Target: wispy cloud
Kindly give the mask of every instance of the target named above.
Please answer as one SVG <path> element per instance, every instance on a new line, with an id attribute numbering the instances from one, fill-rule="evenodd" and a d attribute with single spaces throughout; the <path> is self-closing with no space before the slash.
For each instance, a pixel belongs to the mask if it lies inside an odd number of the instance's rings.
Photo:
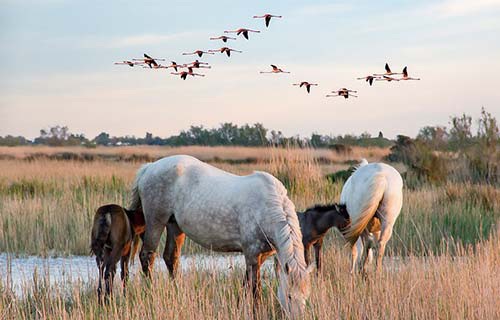
<path id="1" fill-rule="evenodd" d="M 430 10 L 435 12 L 444 17 L 456 17 L 479 13 L 484 12 L 488 10 L 496 10 L 500 9 L 500 0 L 447 0 L 437 4 L 433 4 L 430 8 Z"/>
<path id="2" fill-rule="evenodd" d="M 305 15 L 312 15 L 333 14 L 342 13 L 351 10 L 352 6 L 347 4 L 320 4 L 316 5 L 307 5 L 302 7 L 298 9 L 298 13 Z"/>
<path id="3" fill-rule="evenodd" d="M 130 35 L 122 37 L 116 37 L 108 39 L 96 38 L 89 38 L 82 41 L 81 45 L 86 48 L 118 48 L 140 46 L 151 45 L 155 45 L 177 40 L 196 37 L 207 33 L 196 32 L 192 31 L 190 32 L 182 32 L 171 34 L 146 34 Z"/>

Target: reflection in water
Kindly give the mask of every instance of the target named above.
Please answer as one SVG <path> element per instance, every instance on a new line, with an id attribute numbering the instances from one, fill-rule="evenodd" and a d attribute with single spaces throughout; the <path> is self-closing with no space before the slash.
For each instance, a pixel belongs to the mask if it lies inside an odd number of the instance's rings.
<path id="1" fill-rule="evenodd" d="M 0 254 L 0 278 L 2 282 L 2 286 L 11 288 L 18 295 L 22 295 L 22 288 L 28 283 L 32 283 L 35 273 L 39 279 L 47 277 L 51 284 L 66 282 L 76 282 L 85 283 L 96 280 L 98 276 L 98 272 L 94 257 L 82 256 L 77 256 L 54 258 L 44 258 L 33 256 L 15 258 L 6 254 Z M 243 255 L 199 255 L 181 256 L 181 272 L 195 271 L 214 271 L 226 273 L 231 271 L 236 268 L 245 269 L 245 263 Z M 160 255 L 155 261 L 155 271 L 168 272 Z M 132 277 L 140 272 L 140 263 L 137 257 L 134 264 L 130 269 Z M 272 257 L 265 262 L 264 266 L 266 270 L 270 270 L 273 266 Z M 115 281 L 119 280 L 119 262 L 117 265 L 117 274 Z"/>

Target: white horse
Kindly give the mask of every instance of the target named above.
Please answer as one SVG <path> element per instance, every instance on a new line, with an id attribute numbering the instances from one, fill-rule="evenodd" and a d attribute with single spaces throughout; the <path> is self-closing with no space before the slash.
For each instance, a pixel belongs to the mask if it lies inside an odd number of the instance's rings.
<path id="1" fill-rule="evenodd" d="M 132 208 L 143 208 L 146 224 L 143 246 L 140 255 L 143 272 L 149 275 L 162 232 L 167 226 L 167 242 L 163 256 L 171 275 L 175 276 L 181 249 L 185 235 L 200 245 L 216 251 L 231 252 L 243 252 L 246 263 L 246 285 L 251 286 L 254 296 L 258 302 L 261 290 L 260 275 L 260 267 L 266 258 L 276 251 L 280 262 L 278 296 L 285 311 L 291 315 L 298 315 L 303 310 L 310 291 L 310 270 L 305 263 L 301 232 L 294 205 L 287 196 L 287 191 L 281 182 L 268 173 L 256 172 L 247 176 L 237 176 L 204 163 L 190 156 L 181 155 L 164 158 L 139 168 L 133 188 Z"/>
<path id="2" fill-rule="evenodd" d="M 371 249 L 378 248 L 378 252 L 376 261 L 377 271 L 381 271 L 383 258 L 386 245 L 392 234 L 394 224 L 400 213 L 403 199 L 402 192 L 403 182 L 400 174 L 391 166 L 381 163 L 373 163 L 369 164 L 364 158 L 360 165 L 344 184 L 341 194 L 340 203 L 345 204 L 351 220 L 351 224 L 344 234 L 347 240 L 352 245 L 352 267 L 351 272 L 355 271 L 357 260 L 359 269 L 364 272 L 367 261 L 371 262 L 373 254 Z M 362 251 L 361 257 L 358 262 L 358 251 Z"/>

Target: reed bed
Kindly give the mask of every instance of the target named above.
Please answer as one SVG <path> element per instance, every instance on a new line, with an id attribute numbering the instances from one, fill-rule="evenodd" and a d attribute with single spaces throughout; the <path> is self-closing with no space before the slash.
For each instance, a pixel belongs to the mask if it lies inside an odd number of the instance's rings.
<path id="1" fill-rule="evenodd" d="M 500 315 L 500 254 L 498 237 L 493 237 L 477 244 L 472 248 L 461 247 L 462 257 L 458 258 L 450 253 L 425 257 L 410 256 L 403 259 L 389 256 L 385 261 L 384 271 L 379 275 L 371 273 L 367 279 L 350 275 L 347 250 L 339 246 L 331 246 L 326 249 L 324 270 L 321 276 L 312 278 L 312 293 L 303 319 L 498 319 Z M 163 273 L 154 273 L 152 283 L 138 275 L 134 276 L 128 286 L 126 297 L 119 291 L 119 284 L 115 283 L 115 296 L 108 305 L 100 305 L 97 300 L 95 283 L 63 282 L 57 285 L 50 286 L 46 277 L 37 275 L 25 286 L 21 297 L 17 296 L 6 286 L 0 288 L 0 317 L 8 319 L 56 318 L 75 319 L 113 319 L 117 318 L 138 319 L 252 319 L 252 303 L 242 284 L 243 270 L 236 268 L 227 273 L 191 270 L 172 281 Z M 267 271 L 263 276 L 264 287 L 262 304 L 255 315 L 254 319 L 283 319 L 275 293 L 277 284 L 272 272 Z"/>
<path id="2" fill-rule="evenodd" d="M 368 280 L 349 275 L 349 251 L 335 231 L 330 233 L 325 244 L 325 268 L 322 276 L 313 279 L 313 291 L 305 319 L 376 319 L 381 318 L 412 319 L 491 319 L 500 318 L 500 255 L 498 234 L 500 215 L 500 191 L 496 186 L 465 183 L 449 183 L 443 186 L 424 185 L 418 188 L 404 188 L 404 205 L 387 250 L 388 255 L 382 275 L 371 274 Z M 17 158 L 0 160 L 0 252 L 41 255 L 88 255 L 91 224 L 95 208 L 106 203 L 128 204 L 129 189 L 141 161 L 111 161 L 99 159 L 93 161 L 37 159 L 22 160 L 25 150 L 8 149 Z M 14 294 L 5 280 L 0 281 L 0 318 L 66 318 L 75 319 L 128 318 L 219 319 L 250 318 L 252 306 L 242 287 L 243 270 L 236 268 L 225 273 L 189 271 L 172 283 L 164 273 L 156 273 L 152 283 L 148 283 L 140 276 L 133 276 L 126 299 L 119 291 L 109 306 L 101 306 L 96 302 L 95 283 L 64 282 L 55 286 L 50 286 L 46 275 L 36 275 L 26 284 L 21 297 Z M 301 149 L 221 148 L 188 147 L 174 151 L 191 154 L 210 161 L 213 165 L 237 174 L 248 174 L 255 170 L 268 171 L 283 182 L 298 211 L 315 204 L 339 201 L 342 183 L 325 179 L 325 173 L 348 168 L 355 158 L 339 158 L 346 163 L 326 163 L 316 150 Z M 257 314 L 256 319 L 283 319 L 275 294 L 276 282 L 271 272 L 265 275 L 262 307 Z M 182 251 L 188 253 L 208 252 L 187 240 Z M 157 152 L 156 157 L 169 148 L 146 148 L 139 151 Z M 220 161 L 225 155 L 233 160 L 257 158 L 257 162 L 239 161 Z"/>
<path id="3" fill-rule="evenodd" d="M 292 148 L 244 147 L 224 146 L 209 147 L 211 146 L 189 146 L 179 147 L 157 146 L 129 146 L 111 147 L 99 146 L 95 148 L 77 147 L 20 146 L 18 147 L 10 147 L 0 146 L 0 158 L 17 160 L 22 159 L 35 159 L 59 155 L 64 159 L 65 157 L 69 159 L 74 158 L 85 160 L 99 159 L 140 161 L 149 160 L 155 160 L 162 157 L 179 154 L 188 154 L 198 158 L 203 161 L 220 160 L 246 162 L 251 162 L 268 161 L 277 153 L 288 155 L 295 154 L 300 154 L 306 149 Z M 355 159 L 365 158 L 369 161 L 374 161 L 379 160 L 391 153 L 389 148 L 369 147 L 362 147 L 352 146 L 348 152 L 338 152 L 326 149 L 312 149 L 308 151 L 316 158 L 335 163 L 341 163 Z"/>

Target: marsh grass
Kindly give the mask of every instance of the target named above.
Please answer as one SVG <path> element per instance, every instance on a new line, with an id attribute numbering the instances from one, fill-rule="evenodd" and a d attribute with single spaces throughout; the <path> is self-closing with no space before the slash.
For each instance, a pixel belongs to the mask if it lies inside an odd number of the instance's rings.
<path id="1" fill-rule="evenodd" d="M 500 243 L 494 229 L 499 228 L 500 208 L 499 189 L 495 186 L 466 183 L 449 183 L 440 187 L 426 185 L 404 190 L 404 205 L 390 242 L 384 272 L 380 275 L 370 275 L 368 280 L 349 276 L 349 252 L 336 232 L 330 232 L 325 245 L 323 276 L 313 278 L 312 293 L 305 319 L 500 319 Z M 0 154 L 7 151 L 14 159 L 0 161 L 0 252 L 41 255 L 88 255 L 91 224 L 95 209 L 105 203 L 128 204 L 128 191 L 140 162 L 99 160 L 87 161 L 72 160 L 66 161 L 45 159 L 18 160 L 35 151 L 29 148 L 4 150 L 0 148 Z M 22 296 L 16 296 L 10 288 L 8 279 L 0 280 L 0 319 L 66 318 L 71 319 L 114 319 L 118 318 L 141 319 L 169 318 L 176 319 L 251 319 L 251 303 L 242 286 L 243 270 L 237 268 L 225 273 L 190 270 L 173 283 L 164 273 L 155 273 L 151 284 L 138 275 L 133 276 L 126 298 L 121 293 L 116 280 L 116 296 L 108 306 L 99 305 L 95 292 L 96 283 L 64 280 L 56 285 L 50 285 L 48 272 L 36 272 L 24 286 Z M 138 153 L 148 153 L 155 157 L 169 152 L 190 153 L 203 159 L 225 158 L 233 160 L 255 158 L 257 162 L 241 161 L 213 161 L 213 165 L 237 174 L 248 174 L 255 170 L 269 171 L 287 186 L 291 198 L 299 211 L 315 204 L 339 201 L 342 182 L 325 178 L 325 174 L 347 168 L 360 154 L 371 161 L 382 159 L 381 151 L 354 150 L 354 158 L 340 158 L 329 150 L 327 155 L 342 165 L 323 161 L 318 151 L 299 149 L 225 148 L 188 147 L 169 150 L 158 148 L 139 148 L 91 149 L 97 153 L 124 152 L 128 156 Z M 283 319 L 276 297 L 276 282 L 271 273 L 264 274 L 264 293 L 262 307 L 257 314 L 256 319 Z M 182 253 L 208 252 L 187 240 Z M 35 152 L 56 152 L 52 148 Z"/>
<path id="2" fill-rule="evenodd" d="M 126 206 L 129 200 L 129 188 L 140 163 L 99 161 L 88 162 L 44 160 L 33 161 L 0 160 L 0 251 L 21 254 L 48 255 L 86 255 L 89 251 L 89 232 L 94 212 L 100 206 L 107 203 L 115 203 Z M 404 189 L 404 206 L 395 228 L 388 250 L 399 255 L 438 253 L 454 248 L 456 244 L 470 245 L 488 237 L 500 217 L 500 190 L 494 186 L 465 183 L 449 183 L 441 187 L 425 185 L 417 189 Z M 268 171 L 283 182 L 298 211 L 318 203 L 338 202 L 343 182 L 324 178 L 325 167 L 316 156 L 316 151 L 307 149 L 278 149 L 270 148 L 265 150 L 270 160 L 254 164 L 242 163 L 231 164 L 226 162 L 214 163 L 218 167 L 237 174 L 248 174 L 256 170 Z M 183 251 L 188 253 L 207 252 L 188 240 Z M 250 151 L 246 150 L 242 155 L 246 157 Z"/>
<path id="3" fill-rule="evenodd" d="M 341 246 L 328 246 L 325 251 L 325 263 L 322 276 L 312 278 L 312 293 L 303 319 L 498 319 L 500 315 L 500 271 L 500 242 L 496 236 L 468 248 L 459 246 L 463 256 L 459 258 L 449 253 L 424 257 L 409 256 L 404 259 L 390 256 L 386 259 L 383 274 L 377 275 L 371 272 L 367 280 L 349 274 L 349 265 L 347 250 Z M 118 318 L 137 319 L 251 319 L 252 304 L 242 285 L 243 270 L 237 267 L 227 273 L 189 270 L 174 281 L 169 280 L 167 274 L 155 272 L 152 282 L 148 282 L 139 275 L 135 275 L 127 288 L 127 297 L 123 296 L 116 280 L 115 296 L 109 305 L 99 305 L 95 291 L 96 283 L 64 282 L 52 286 L 48 285 L 48 280 L 37 275 L 27 284 L 21 297 L 14 295 L 7 287 L 0 287 L 0 315 L 7 319 L 59 318 L 78 319 L 114 319 Z M 263 274 L 264 289 L 261 307 L 257 312 L 255 319 L 283 319 L 275 293 L 277 284 L 272 272 L 268 271 Z"/>

